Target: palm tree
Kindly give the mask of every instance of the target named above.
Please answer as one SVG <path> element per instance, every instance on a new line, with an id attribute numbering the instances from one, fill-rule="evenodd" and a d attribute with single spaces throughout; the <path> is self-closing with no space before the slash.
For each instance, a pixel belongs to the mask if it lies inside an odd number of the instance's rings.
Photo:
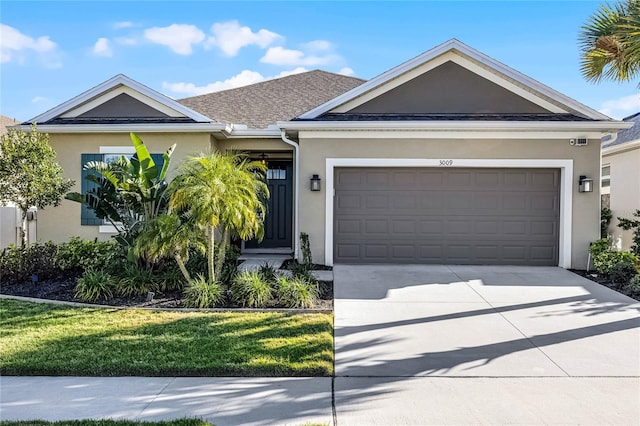
<path id="1" fill-rule="evenodd" d="M 609 5 L 601 5 L 599 10 L 582 26 L 579 38 L 581 53 L 581 71 L 586 80 L 596 82 L 604 78 L 622 82 L 634 79 L 640 72 L 640 0 L 628 0 Z"/>
<path id="2" fill-rule="evenodd" d="M 143 256 L 148 260 L 154 262 L 161 258 L 169 256 L 173 257 L 187 282 L 191 282 L 191 277 L 185 265 L 188 261 L 190 249 L 195 249 L 204 253 L 205 247 L 201 231 L 195 227 L 194 223 L 187 218 L 174 212 L 170 212 L 158 216 L 145 224 L 143 231 L 137 237 L 135 243 L 135 255 Z"/>
<path id="3" fill-rule="evenodd" d="M 170 208 L 184 211 L 198 225 L 206 230 L 207 246 L 208 273 L 210 282 L 216 282 L 215 272 L 222 265 L 229 235 L 233 234 L 243 239 L 263 238 L 263 219 L 266 213 L 266 205 L 265 201 L 268 196 L 268 189 L 264 179 L 265 166 L 259 162 L 249 160 L 245 154 L 230 154 L 212 153 L 189 157 L 180 167 L 177 175 L 170 185 Z M 221 236 L 218 253 L 218 262 L 215 262 L 215 246 L 216 228 L 220 228 Z"/>

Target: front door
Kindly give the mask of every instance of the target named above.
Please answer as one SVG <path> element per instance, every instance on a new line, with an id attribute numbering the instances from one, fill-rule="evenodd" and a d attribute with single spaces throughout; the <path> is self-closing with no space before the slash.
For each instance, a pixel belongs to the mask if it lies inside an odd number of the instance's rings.
<path id="1" fill-rule="evenodd" d="M 260 243 L 257 239 L 251 240 L 245 242 L 244 247 L 248 249 L 292 248 L 292 217 L 293 195 L 293 183 L 292 162 L 288 161 L 269 161 L 267 173 L 267 182 L 270 195 L 268 203 L 264 226 L 264 238 Z"/>

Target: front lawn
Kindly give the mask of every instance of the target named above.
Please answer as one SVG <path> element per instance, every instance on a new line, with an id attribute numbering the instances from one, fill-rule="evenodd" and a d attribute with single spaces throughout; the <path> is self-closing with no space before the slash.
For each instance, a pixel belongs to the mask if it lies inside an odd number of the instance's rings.
<path id="1" fill-rule="evenodd" d="M 72 307 L 32 303 L 0 299 L 0 374 L 7 375 L 148 376 L 330 376 L 333 372 L 332 314 L 238 313 L 175 312 Z"/>

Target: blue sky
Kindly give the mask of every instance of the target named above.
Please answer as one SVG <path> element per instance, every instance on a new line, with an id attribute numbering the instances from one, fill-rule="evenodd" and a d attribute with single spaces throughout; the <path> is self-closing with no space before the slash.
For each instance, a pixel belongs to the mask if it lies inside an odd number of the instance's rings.
<path id="1" fill-rule="evenodd" d="M 322 69 L 369 79 L 451 38 L 455 38 L 523 73 L 575 99 L 618 119 L 640 110 L 640 98 L 636 82 L 622 84 L 609 82 L 594 84 L 585 82 L 579 71 L 578 31 L 580 27 L 599 6 L 598 1 L 393 1 L 335 1 L 233 2 L 211 1 L 182 2 L 164 1 L 41 1 L 37 2 L 2 0 L 0 4 L 0 89 L 0 114 L 21 120 L 27 120 L 120 73 L 176 99 L 250 83 L 303 70 Z"/>

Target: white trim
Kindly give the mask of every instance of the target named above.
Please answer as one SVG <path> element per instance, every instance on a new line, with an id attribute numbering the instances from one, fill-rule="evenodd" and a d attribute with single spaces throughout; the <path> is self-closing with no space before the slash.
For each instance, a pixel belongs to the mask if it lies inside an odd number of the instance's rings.
<path id="1" fill-rule="evenodd" d="M 135 154 L 135 147 L 131 146 L 100 146 L 99 149 L 99 153 L 102 154 Z"/>
<path id="2" fill-rule="evenodd" d="M 522 88 L 469 60 L 453 51 L 450 51 L 442 55 L 420 65 L 390 81 L 389 81 L 362 95 L 348 101 L 334 109 L 330 112 L 345 113 L 421 75 L 426 73 L 447 62 L 452 62 L 462 67 L 475 74 L 480 76 L 505 89 L 553 113 L 568 113 L 569 109 L 563 109 L 529 91 Z"/>
<path id="3" fill-rule="evenodd" d="M 540 94 L 556 101 L 561 105 L 565 106 L 592 119 L 599 120 L 611 120 L 609 117 L 581 103 L 576 101 L 537 81 L 505 65 L 474 49 L 455 39 L 452 39 L 414 58 L 395 67 L 351 90 L 301 115 L 300 118 L 315 118 L 359 96 L 400 76 L 405 73 L 450 51 L 456 51 L 484 65 L 497 73 L 505 76 Z"/>
<path id="4" fill-rule="evenodd" d="M 116 229 L 113 225 L 100 225 L 99 228 L 99 233 L 117 234 L 118 233 Z"/>
<path id="5" fill-rule="evenodd" d="M 447 166 L 446 168 L 460 167 L 471 168 L 557 168 L 561 170 L 560 193 L 559 248 L 559 266 L 565 268 L 571 268 L 572 240 L 572 208 L 573 186 L 573 160 L 569 159 L 446 159 L 453 161 L 454 166 Z M 334 173 L 336 167 L 440 167 L 440 159 L 401 158 L 397 159 L 389 158 L 327 158 L 325 174 L 326 185 L 325 216 L 325 265 L 333 265 L 334 198 L 335 194 Z"/>
<path id="6" fill-rule="evenodd" d="M 38 131 L 51 134 L 60 133 L 128 133 L 132 132 L 139 133 L 161 132 L 166 133 L 174 133 L 178 132 L 183 133 L 221 132 L 227 127 L 223 124 L 211 123 L 146 123 L 144 124 L 96 124 L 52 125 L 38 125 Z"/>
<path id="7" fill-rule="evenodd" d="M 295 130 L 322 130 L 326 131 L 337 130 L 375 130 L 379 132 L 418 130 L 430 131 L 434 133 L 450 131 L 466 131 L 483 132 L 490 131 L 529 132 L 539 132 L 543 133 L 558 132 L 591 132 L 605 133 L 614 132 L 632 127 L 633 123 L 617 121 L 496 121 L 343 121 L 289 121 L 287 122 L 278 122 L 278 126 L 282 129 Z M 340 138 L 345 136 L 341 133 Z M 598 135 L 599 140 L 602 135 Z"/>
<path id="8" fill-rule="evenodd" d="M 137 92 L 126 86 L 119 86 L 83 104 L 60 115 L 61 118 L 72 118 L 77 117 L 109 101 L 122 94 L 126 94 L 148 106 L 170 117 L 185 117 L 185 115 L 176 111 L 175 109 L 169 107 L 165 104 L 151 98 L 141 93 Z"/>
<path id="9" fill-rule="evenodd" d="M 634 140 L 636 141 L 627 142 L 612 146 L 606 146 L 602 148 L 602 156 L 606 156 L 613 155 L 618 153 L 627 151 L 640 148 L 640 140 Z"/>
<path id="10" fill-rule="evenodd" d="M 215 121 L 199 113 L 160 93 L 122 74 L 118 74 L 110 79 L 96 86 L 28 121 L 29 122 L 44 123 L 65 113 L 119 86 L 127 86 L 136 91 L 198 122 L 209 123 Z"/>

